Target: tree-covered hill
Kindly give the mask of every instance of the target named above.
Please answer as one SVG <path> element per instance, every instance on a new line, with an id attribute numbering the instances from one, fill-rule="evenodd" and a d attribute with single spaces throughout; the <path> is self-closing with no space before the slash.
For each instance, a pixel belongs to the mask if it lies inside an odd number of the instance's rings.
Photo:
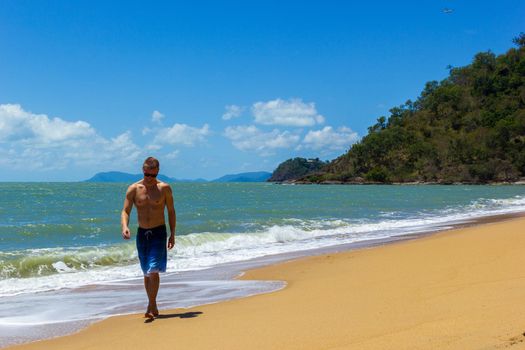
<path id="1" fill-rule="evenodd" d="M 440 82 L 434 81 L 428 82 L 418 99 L 391 109 L 389 118 L 380 117 L 362 140 L 351 147 L 348 152 L 328 164 L 322 171 L 302 178 L 311 182 L 331 181 L 408 182 L 416 181 L 446 183 L 460 182 L 467 183 L 483 183 L 501 181 L 513 181 L 525 176 L 525 33 L 513 40 L 517 47 L 499 56 L 491 52 L 478 53 L 469 66 L 451 68 L 448 77 Z"/>
<path id="2" fill-rule="evenodd" d="M 327 163 L 319 160 L 318 158 L 314 159 L 308 159 L 302 158 L 296 157 L 298 158 L 289 159 L 279 165 L 267 181 L 273 182 L 277 182 L 288 181 L 298 179 L 307 175 L 318 171 L 328 164 Z"/>

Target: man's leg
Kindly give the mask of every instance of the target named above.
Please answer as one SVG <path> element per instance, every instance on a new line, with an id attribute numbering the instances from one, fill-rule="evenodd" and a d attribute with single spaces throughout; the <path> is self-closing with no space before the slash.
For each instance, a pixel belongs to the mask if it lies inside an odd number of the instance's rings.
<path id="1" fill-rule="evenodd" d="M 145 317 L 158 316 L 159 312 L 156 304 L 156 300 L 160 284 L 160 280 L 159 273 L 150 273 L 149 276 L 144 276 L 144 283 L 148 298 L 149 303 L 147 311 Z"/>
<path id="2" fill-rule="evenodd" d="M 144 276 L 144 286 L 148 297 L 148 301 L 150 300 L 150 280 L 149 276 Z M 144 316 L 147 317 L 151 317 L 152 315 L 151 311 L 151 307 L 149 303 L 148 304 L 148 306 Z"/>

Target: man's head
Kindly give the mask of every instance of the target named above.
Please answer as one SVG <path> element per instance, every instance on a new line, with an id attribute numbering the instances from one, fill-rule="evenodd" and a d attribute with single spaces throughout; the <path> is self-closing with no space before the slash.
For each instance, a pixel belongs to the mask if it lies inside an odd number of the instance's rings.
<path id="1" fill-rule="evenodd" d="M 149 157 L 144 161 L 143 166 L 143 170 L 144 178 L 154 180 L 158 174 L 159 172 L 159 162 L 156 158 L 152 157 Z"/>

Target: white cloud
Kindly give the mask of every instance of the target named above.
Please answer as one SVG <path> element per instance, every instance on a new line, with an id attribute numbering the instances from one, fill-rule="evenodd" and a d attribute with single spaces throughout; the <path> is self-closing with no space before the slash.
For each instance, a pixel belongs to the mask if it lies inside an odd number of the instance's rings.
<path id="1" fill-rule="evenodd" d="M 309 131 L 305 136 L 301 144 L 298 148 L 300 149 L 305 148 L 316 150 L 322 150 L 326 152 L 333 151 L 339 151 L 348 149 L 350 145 L 358 141 L 359 138 L 357 133 L 346 127 L 341 127 L 335 130 L 330 126 L 327 126 L 322 129 L 314 131 L 314 130 Z"/>
<path id="2" fill-rule="evenodd" d="M 193 127 L 185 124 L 181 124 L 175 123 L 172 127 L 162 128 L 155 130 L 156 135 L 153 141 L 153 145 L 160 145 L 164 144 L 175 145 L 181 144 L 187 146 L 193 146 L 197 143 L 205 141 L 206 137 L 210 134 L 210 129 L 208 124 L 205 124 L 200 128 Z"/>
<path id="3" fill-rule="evenodd" d="M 106 139 L 100 135 L 86 121 L 67 121 L 60 118 L 51 118 L 44 114 L 35 114 L 24 110 L 19 104 L 0 104 L 0 164 L 31 170 L 46 170 L 61 169 L 74 165 L 82 165 L 117 166 L 126 165 L 137 160 L 141 154 L 140 149 L 133 142 L 129 131 L 110 139 Z"/>
<path id="4" fill-rule="evenodd" d="M 166 159 L 170 159 L 171 160 L 177 158 L 180 152 L 179 150 L 175 150 L 169 153 L 164 156 Z"/>
<path id="5" fill-rule="evenodd" d="M 271 155 L 274 150 L 281 148 L 291 148 L 300 140 L 299 136 L 288 131 L 282 131 L 275 129 L 269 132 L 264 132 L 252 125 L 250 126 L 244 126 L 226 127 L 224 135 L 231 140 L 233 145 L 238 149 L 244 151 L 255 151 L 263 156 Z"/>
<path id="6" fill-rule="evenodd" d="M 165 116 L 160 112 L 156 110 L 154 110 L 151 117 L 152 122 L 156 123 L 160 123 Z"/>
<path id="7" fill-rule="evenodd" d="M 240 106 L 234 105 L 229 105 L 225 106 L 225 112 L 222 116 L 223 121 L 224 120 L 228 120 L 239 117 L 241 115 L 244 108 Z"/>
<path id="8" fill-rule="evenodd" d="M 112 166 L 117 166 L 120 164 L 125 164 L 126 166 L 137 161 L 141 157 L 143 153 L 139 147 L 133 142 L 131 132 L 128 131 L 113 138 L 107 139 L 100 136 L 95 137 L 92 141 L 92 147 L 87 147 L 84 142 L 77 148 L 73 149 L 72 157 L 87 164 L 96 164 L 99 162 Z"/>
<path id="9" fill-rule="evenodd" d="M 256 123 L 267 125 L 277 125 L 303 127 L 311 126 L 324 123 L 325 119 L 323 116 L 318 113 L 313 102 L 309 103 L 305 103 L 300 99 L 293 99 L 287 100 L 277 99 L 266 102 L 258 102 L 254 103 L 251 109 Z"/>
<path id="10" fill-rule="evenodd" d="M 149 145 L 147 145 L 146 148 L 148 151 L 156 151 L 162 149 L 162 146 L 161 145 L 151 144 Z"/>
<path id="11" fill-rule="evenodd" d="M 11 141 L 31 140 L 42 143 L 46 143 L 59 142 L 77 138 L 90 137 L 95 135 L 95 130 L 86 122 L 82 121 L 70 122 L 57 118 L 50 119 L 47 115 L 41 114 L 35 114 L 23 110 L 21 106 L 17 104 L 2 104 L 0 107 L 0 142 Z"/>

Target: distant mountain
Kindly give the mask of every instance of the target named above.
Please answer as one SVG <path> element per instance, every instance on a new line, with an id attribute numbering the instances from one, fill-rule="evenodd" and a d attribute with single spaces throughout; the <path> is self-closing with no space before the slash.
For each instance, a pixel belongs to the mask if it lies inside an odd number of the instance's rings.
<path id="1" fill-rule="evenodd" d="M 138 181 L 142 176 L 138 174 L 131 174 L 120 172 L 111 171 L 113 172 L 104 172 L 98 173 L 89 179 L 83 182 L 134 182 Z"/>
<path id="2" fill-rule="evenodd" d="M 113 171 L 109 172 L 101 172 L 96 174 L 91 178 L 83 182 L 110 182 L 114 183 L 121 182 L 127 183 L 136 182 L 143 178 L 143 174 L 132 174 L 120 172 Z M 206 180 L 202 179 L 189 180 L 185 179 L 179 179 L 173 178 L 160 174 L 158 177 L 159 180 L 165 182 L 206 182 Z"/>
<path id="3" fill-rule="evenodd" d="M 272 174 L 268 172 L 263 171 L 259 172 L 251 172 L 235 174 L 231 174 L 223 176 L 211 181 L 214 182 L 265 182 Z"/>
<path id="4" fill-rule="evenodd" d="M 114 171 L 102 172 L 96 174 L 92 177 L 84 182 L 105 182 L 116 183 L 120 182 L 127 183 L 137 182 L 143 178 L 143 174 L 132 174 Z M 268 172 L 249 172 L 245 173 L 227 175 L 211 181 L 214 182 L 265 182 L 272 174 Z M 206 180 L 201 178 L 195 179 L 177 179 L 160 174 L 157 178 L 161 181 L 170 183 L 177 182 L 189 182 L 193 183 L 200 182 L 209 182 Z"/>

